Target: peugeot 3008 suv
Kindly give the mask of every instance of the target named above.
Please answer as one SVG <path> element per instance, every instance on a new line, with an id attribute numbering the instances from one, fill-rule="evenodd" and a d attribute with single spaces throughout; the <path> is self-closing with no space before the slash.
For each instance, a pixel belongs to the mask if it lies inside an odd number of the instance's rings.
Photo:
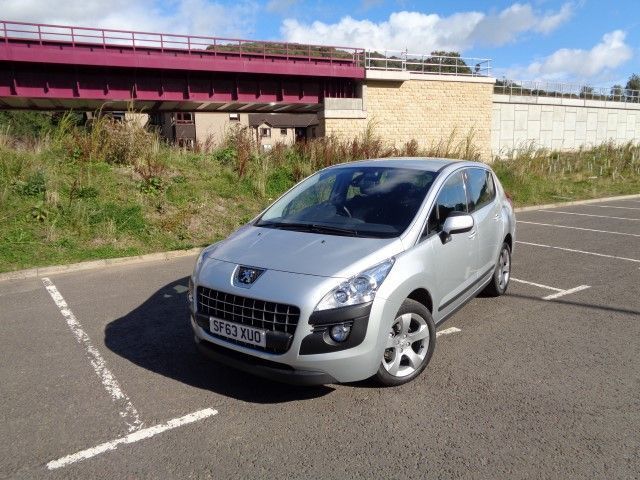
<path id="1" fill-rule="evenodd" d="M 202 250 L 189 283 L 190 320 L 199 349 L 221 363 L 268 378 L 298 384 L 349 382 L 373 377 L 383 385 L 398 385 L 412 380 L 424 370 L 433 353 L 436 340 L 435 327 L 481 291 L 497 296 L 505 292 L 509 283 L 516 224 L 513 209 L 493 171 L 485 164 L 450 160 L 409 158 L 368 160 L 333 166 L 318 172 L 297 184 L 257 217 L 224 240 Z"/>

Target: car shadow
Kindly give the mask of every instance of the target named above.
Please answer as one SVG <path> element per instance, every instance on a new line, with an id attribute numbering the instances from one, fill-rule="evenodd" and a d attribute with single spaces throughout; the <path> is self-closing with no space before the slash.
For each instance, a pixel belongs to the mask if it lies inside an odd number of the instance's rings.
<path id="1" fill-rule="evenodd" d="M 120 356 L 143 368 L 192 386 L 248 402 L 261 403 L 278 403 L 316 398 L 327 394 L 335 390 L 329 386 L 299 387 L 265 380 L 219 364 L 207 359 L 198 352 L 194 342 L 193 332 L 188 320 L 187 291 L 188 276 L 167 284 L 157 291 L 141 305 L 126 315 L 109 323 L 105 330 L 105 343 L 108 348 Z"/>

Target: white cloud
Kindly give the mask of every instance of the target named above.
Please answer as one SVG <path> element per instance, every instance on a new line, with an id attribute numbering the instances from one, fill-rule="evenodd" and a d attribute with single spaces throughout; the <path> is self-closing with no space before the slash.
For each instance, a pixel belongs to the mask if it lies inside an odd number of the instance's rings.
<path id="1" fill-rule="evenodd" d="M 481 18 L 469 36 L 469 41 L 474 44 L 499 46 L 515 40 L 520 33 L 533 32 L 545 34 L 550 33 L 568 20 L 574 12 L 571 3 L 564 4 L 557 13 L 552 12 L 542 15 L 536 13 L 530 4 L 515 3 L 497 14 L 485 15 Z"/>
<path id="2" fill-rule="evenodd" d="M 538 23 L 537 30 L 543 33 L 548 33 L 554 30 L 564 23 L 569 20 L 573 13 L 573 8 L 572 4 L 565 4 L 561 7 L 560 11 L 555 14 L 547 15 Z"/>
<path id="3" fill-rule="evenodd" d="M 518 78 L 567 81 L 592 81 L 600 79 L 605 80 L 615 74 L 614 70 L 632 58 L 634 50 L 625 43 L 626 33 L 620 29 L 604 34 L 600 42 L 588 50 L 563 48 L 556 51 L 550 55 L 536 61 L 525 67 L 513 67 L 505 72 L 508 78 Z"/>
<path id="4" fill-rule="evenodd" d="M 308 24 L 292 19 L 286 19 L 281 28 L 282 35 L 289 41 L 304 43 L 316 43 L 347 46 L 358 46 L 383 50 L 401 50 L 406 48 L 417 53 L 435 50 L 449 50 L 462 51 L 473 46 L 482 45 L 499 46 L 516 40 L 519 35 L 529 32 L 546 34 L 557 28 L 569 19 L 573 11 L 572 4 L 564 4 L 559 11 L 541 14 L 535 11 L 531 5 L 516 3 L 495 14 L 471 11 L 456 13 L 446 17 L 435 14 L 404 11 L 392 13 L 387 20 L 378 23 L 367 20 L 358 20 L 348 16 L 333 24 L 328 24 L 318 21 Z"/>
<path id="5" fill-rule="evenodd" d="M 105 0 L 66 0 L 57 2 L 49 0 L 2 0 L 2 18 L 8 20 L 72 25 L 142 31 L 196 34 L 218 36 L 246 36 L 251 34 L 256 21 L 258 8 L 253 0 L 240 0 L 231 5 L 225 5 L 217 1 L 197 0 L 170 0 L 169 2 L 160 0 L 110 0 L 107 6 Z"/>

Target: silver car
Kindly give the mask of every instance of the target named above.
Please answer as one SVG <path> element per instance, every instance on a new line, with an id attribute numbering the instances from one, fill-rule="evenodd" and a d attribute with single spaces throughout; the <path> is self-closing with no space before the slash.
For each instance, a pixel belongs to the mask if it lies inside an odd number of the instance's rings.
<path id="1" fill-rule="evenodd" d="M 266 378 L 304 385 L 356 381 L 373 377 L 382 385 L 398 385 L 412 380 L 424 370 L 435 350 L 436 327 L 481 291 L 494 296 L 504 294 L 509 283 L 516 224 L 513 208 L 497 178 L 486 164 L 438 159 L 404 158 L 359 161 L 325 168 L 297 184 L 254 219 L 224 240 L 202 250 L 189 283 L 190 321 L 200 350 L 219 362 Z"/>

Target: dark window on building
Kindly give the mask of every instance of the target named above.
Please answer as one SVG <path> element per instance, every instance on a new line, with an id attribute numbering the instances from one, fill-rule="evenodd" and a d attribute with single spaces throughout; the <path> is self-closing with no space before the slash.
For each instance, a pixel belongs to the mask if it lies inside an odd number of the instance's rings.
<path id="1" fill-rule="evenodd" d="M 157 126 L 162 125 L 162 114 L 161 114 L 157 112 L 154 112 L 149 114 L 149 124 Z"/>
<path id="2" fill-rule="evenodd" d="M 316 129 L 317 128 L 313 127 L 311 129 L 311 137 L 314 138 L 316 137 Z"/>
<path id="3" fill-rule="evenodd" d="M 472 212 L 478 210 L 492 202 L 495 197 L 495 187 L 491 173 L 489 171 L 479 168 L 470 168 L 466 170 L 468 190 L 469 200 L 469 211 Z"/>
<path id="4" fill-rule="evenodd" d="M 190 112 L 179 112 L 175 114 L 175 119 L 177 124 L 193 124 L 194 122 L 193 118 L 193 114 Z"/>
<path id="5" fill-rule="evenodd" d="M 239 121 L 240 119 L 240 114 L 236 113 L 230 113 L 229 116 L 229 120 L 232 121 Z"/>
<path id="6" fill-rule="evenodd" d="M 286 136 L 287 134 L 287 130 L 286 128 L 282 128 L 280 129 L 280 133 L 282 136 Z"/>
<path id="7" fill-rule="evenodd" d="M 467 201 L 463 175 L 461 170 L 451 176 L 444 184 L 439 193 L 434 206 L 429 216 L 427 224 L 427 235 L 441 231 L 445 220 L 450 213 L 456 211 L 467 212 Z"/>
<path id="8" fill-rule="evenodd" d="M 271 129 L 269 128 L 261 128 L 260 131 L 260 135 L 261 137 L 270 138 L 271 136 Z"/>

